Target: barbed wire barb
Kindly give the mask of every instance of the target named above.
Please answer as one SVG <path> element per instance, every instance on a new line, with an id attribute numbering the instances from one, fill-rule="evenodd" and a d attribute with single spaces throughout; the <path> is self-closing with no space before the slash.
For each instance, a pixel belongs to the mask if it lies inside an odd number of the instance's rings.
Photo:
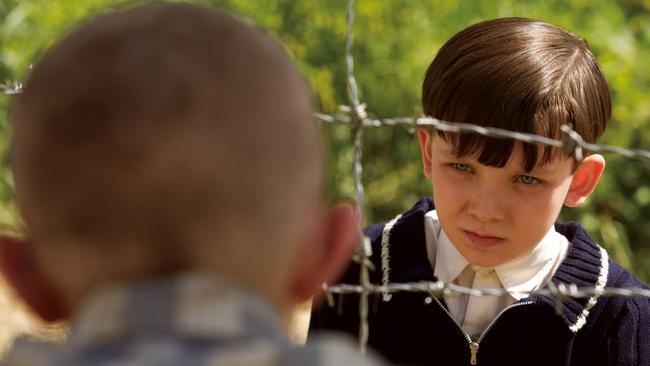
<path id="1" fill-rule="evenodd" d="M 21 93 L 23 88 L 23 84 L 19 82 L 13 81 L 8 81 L 4 83 L 0 83 L 0 91 L 2 94 L 11 95 L 15 95 Z"/>

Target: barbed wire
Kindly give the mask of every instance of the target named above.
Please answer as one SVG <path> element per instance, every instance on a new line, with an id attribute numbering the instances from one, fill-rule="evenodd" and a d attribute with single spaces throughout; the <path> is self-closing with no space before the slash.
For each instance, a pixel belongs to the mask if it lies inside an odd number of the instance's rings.
<path id="1" fill-rule="evenodd" d="M 355 0 L 348 0 L 345 42 L 345 56 L 349 106 L 342 106 L 341 110 L 346 115 L 336 115 L 316 113 L 315 118 L 323 122 L 337 124 L 350 124 L 353 129 L 354 159 L 353 165 L 355 192 L 359 214 L 363 213 L 364 197 L 364 190 L 362 182 L 362 167 L 361 160 L 363 143 L 362 139 L 364 127 L 399 126 L 408 126 L 413 127 L 430 126 L 439 131 L 455 133 L 473 133 L 488 137 L 513 139 L 519 141 L 545 146 L 556 147 L 582 161 L 586 151 L 597 153 L 613 153 L 632 158 L 650 160 L 650 151 L 587 143 L 570 125 L 561 126 L 563 138 L 559 140 L 533 134 L 524 133 L 491 127 L 485 127 L 469 123 L 449 122 L 427 117 L 414 118 L 402 117 L 374 119 L 367 116 L 366 105 L 359 101 L 358 87 L 354 73 L 354 59 L 352 54 L 354 13 Z M 360 244 L 353 260 L 360 264 L 360 273 L 359 284 L 337 284 L 333 286 L 322 285 L 329 304 L 333 306 L 333 295 L 359 294 L 359 347 L 361 354 L 366 352 L 369 332 L 368 315 L 368 296 L 372 294 L 391 294 L 401 292 L 418 292 L 430 294 L 424 301 L 429 303 L 435 298 L 439 298 L 444 295 L 495 296 L 513 296 L 507 289 L 475 289 L 439 281 L 434 282 L 392 283 L 381 285 L 370 283 L 369 272 L 374 266 L 371 260 L 372 250 L 369 238 L 365 236 L 362 227 L 363 217 L 359 216 L 359 230 Z M 546 286 L 531 292 L 520 293 L 527 296 L 538 295 L 549 296 L 555 300 L 557 314 L 561 313 L 563 301 L 568 298 L 590 298 L 601 296 L 639 296 L 650 297 L 650 290 L 638 288 L 579 287 L 575 284 L 553 283 L 549 281 Z"/>
<path id="2" fill-rule="evenodd" d="M 352 54 L 354 13 L 354 0 L 348 1 L 345 42 L 346 62 L 346 70 L 348 89 L 348 96 L 352 107 L 350 111 L 350 121 L 353 125 L 354 167 L 354 185 L 358 216 L 359 245 L 356 256 L 360 265 L 360 283 L 363 289 L 367 289 L 371 286 L 369 273 L 371 264 L 369 259 L 372 254 L 370 241 L 363 232 L 363 224 L 364 188 L 362 183 L 363 167 L 361 162 L 363 149 L 363 137 L 364 121 L 367 117 L 364 104 L 359 103 L 358 89 L 354 71 L 354 60 Z M 368 315 L 368 298 L 369 292 L 363 290 L 360 294 L 359 305 L 360 322 L 359 327 L 359 349 L 362 354 L 366 353 L 369 332 Z"/>
<path id="3" fill-rule="evenodd" d="M 0 83 L 0 91 L 2 94 L 11 95 L 19 94 L 22 90 L 23 88 L 23 84 L 19 82 L 11 81 L 9 81 L 4 83 Z"/>
<path id="4" fill-rule="evenodd" d="M 340 284 L 333 286 L 323 285 L 323 289 L 328 297 L 328 303 L 332 305 L 333 298 L 329 297 L 333 294 L 341 295 L 352 294 L 360 294 L 366 292 L 370 294 L 392 294 L 402 292 L 426 293 L 433 297 L 439 298 L 445 295 L 466 295 L 478 297 L 487 296 L 506 297 L 514 294 L 503 288 L 485 288 L 475 289 L 441 281 L 422 281 L 420 282 L 398 283 L 391 283 L 387 285 L 372 284 L 367 287 L 349 284 Z M 541 288 L 531 291 L 513 293 L 525 297 L 538 295 L 551 297 L 559 301 L 568 298 L 590 298 L 596 296 L 602 296 L 606 297 L 617 296 L 631 297 L 636 296 L 650 297 L 650 290 L 641 288 L 624 288 L 606 287 L 602 288 L 588 287 L 580 287 L 574 284 L 559 283 L 559 284 Z M 430 302 L 425 299 L 426 304 Z"/>
<path id="5" fill-rule="evenodd" d="M 346 115 L 337 115 L 316 113 L 314 117 L 323 122 L 337 124 L 350 124 L 353 129 L 354 162 L 353 166 L 355 193 L 358 215 L 359 247 L 353 259 L 360 264 L 360 273 L 359 284 L 337 284 L 332 286 L 322 285 L 329 302 L 333 303 L 332 294 L 342 295 L 355 294 L 360 295 L 359 306 L 360 323 L 359 328 L 359 348 L 362 353 L 366 353 L 369 331 L 368 315 L 369 311 L 368 295 L 408 292 L 425 293 L 429 295 L 424 301 L 431 302 L 432 298 L 439 298 L 444 295 L 495 296 L 512 296 L 506 289 L 474 289 L 440 281 L 404 283 L 393 283 L 381 285 L 371 283 L 369 272 L 375 268 L 371 260 L 372 250 L 369 238 L 364 235 L 362 225 L 363 219 L 362 215 L 365 197 L 364 187 L 362 183 L 363 167 L 361 162 L 363 150 L 363 131 L 365 127 L 398 126 L 423 127 L 430 126 L 439 131 L 455 133 L 473 133 L 488 137 L 512 139 L 523 142 L 558 148 L 580 161 L 584 158 L 585 151 L 600 153 L 613 153 L 634 159 L 650 160 L 650 151 L 638 149 L 630 149 L 614 146 L 588 143 L 568 125 L 560 127 L 564 137 L 560 140 L 532 134 L 524 133 L 491 127 L 485 127 L 469 123 L 449 122 L 427 117 L 411 118 L 405 117 L 370 119 L 366 112 L 366 105 L 360 102 L 357 82 L 354 73 L 354 59 L 352 53 L 353 46 L 354 0 L 348 0 L 345 41 L 345 57 L 348 97 L 351 106 L 342 106 L 341 110 Z M 579 287 L 574 284 L 549 284 L 545 287 L 530 292 L 520 293 L 527 296 L 540 295 L 552 297 L 556 302 L 556 312 L 561 310 L 563 300 L 567 298 L 589 298 L 595 296 L 639 296 L 650 297 L 650 290 L 638 288 Z M 19 94 L 23 88 L 23 83 L 8 81 L 0 84 L 0 92 L 9 95 Z"/>
<path id="6" fill-rule="evenodd" d="M 424 127 L 429 126 L 439 131 L 455 133 L 472 133 L 494 138 L 512 139 L 528 143 L 559 148 L 568 154 L 572 154 L 580 162 L 584 157 L 584 151 L 589 151 L 595 153 L 613 153 L 636 159 L 650 160 L 650 151 L 638 149 L 627 149 L 616 146 L 587 143 L 570 125 L 562 125 L 561 129 L 565 139 L 559 140 L 538 135 L 513 131 L 492 127 L 485 127 L 468 123 L 448 122 L 429 117 L 411 118 L 406 118 L 363 119 L 363 127 L 400 126 Z M 316 113 L 315 117 L 321 121 L 336 124 L 349 124 L 352 120 L 347 116 Z"/>

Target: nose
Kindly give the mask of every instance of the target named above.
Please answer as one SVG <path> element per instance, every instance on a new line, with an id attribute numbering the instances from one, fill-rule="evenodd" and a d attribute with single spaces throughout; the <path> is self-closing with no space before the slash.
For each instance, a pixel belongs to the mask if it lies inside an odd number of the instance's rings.
<path id="1" fill-rule="evenodd" d="M 477 187 L 473 192 L 469 192 L 470 198 L 467 207 L 467 213 L 479 221 L 485 223 L 495 221 L 503 220 L 505 216 L 502 200 L 498 191 L 491 186 Z"/>

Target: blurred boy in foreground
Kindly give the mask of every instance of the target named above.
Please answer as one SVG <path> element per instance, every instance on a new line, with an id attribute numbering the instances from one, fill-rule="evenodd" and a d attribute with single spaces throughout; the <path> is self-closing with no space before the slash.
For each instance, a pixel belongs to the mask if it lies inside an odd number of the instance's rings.
<path id="1" fill-rule="evenodd" d="M 18 202 L 28 229 L 25 242 L 2 241 L 0 266 L 19 294 L 39 313 L 49 320 L 71 318 L 71 335 L 64 345 L 42 345 L 19 342 L 6 360 L 6 365 L 191 364 L 232 365 L 314 365 L 371 364 L 351 347 L 331 338 L 305 348 L 293 348 L 286 341 L 282 324 L 294 304 L 310 297 L 324 281 L 333 280 L 345 265 L 354 245 L 355 213 L 346 205 L 325 213 L 321 208 L 322 158 L 317 125 L 313 124 L 309 93 L 300 75 L 279 45 L 257 29 L 220 12 L 192 5 L 157 5 L 136 8 L 99 17 L 65 37 L 38 61 L 13 109 L 14 133 L 13 161 Z"/>

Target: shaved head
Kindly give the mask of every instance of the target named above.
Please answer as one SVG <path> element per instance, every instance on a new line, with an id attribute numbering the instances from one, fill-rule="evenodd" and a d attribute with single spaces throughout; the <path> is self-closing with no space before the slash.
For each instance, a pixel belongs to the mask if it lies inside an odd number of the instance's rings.
<path id="1" fill-rule="evenodd" d="M 37 248 L 48 251 L 48 261 L 56 263 L 56 243 L 73 242 L 85 252 L 94 250 L 118 261 L 120 250 L 132 257 L 156 255 L 160 267 L 191 267 L 204 260 L 204 265 L 226 266 L 247 256 L 253 265 L 275 261 L 269 255 L 287 250 L 299 236 L 321 193 L 321 155 L 317 124 L 312 121 L 310 97 L 304 82 L 284 50 L 265 33 L 222 12 L 198 6 L 167 4 L 141 7 L 102 16 L 78 28 L 45 53 L 27 80 L 23 94 L 15 102 L 13 117 L 15 132 L 14 166 L 19 204 Z M 216 248 L 218 255 L 206 255 Z M 142 245 L 143 250 L 125 243 Z"/>

